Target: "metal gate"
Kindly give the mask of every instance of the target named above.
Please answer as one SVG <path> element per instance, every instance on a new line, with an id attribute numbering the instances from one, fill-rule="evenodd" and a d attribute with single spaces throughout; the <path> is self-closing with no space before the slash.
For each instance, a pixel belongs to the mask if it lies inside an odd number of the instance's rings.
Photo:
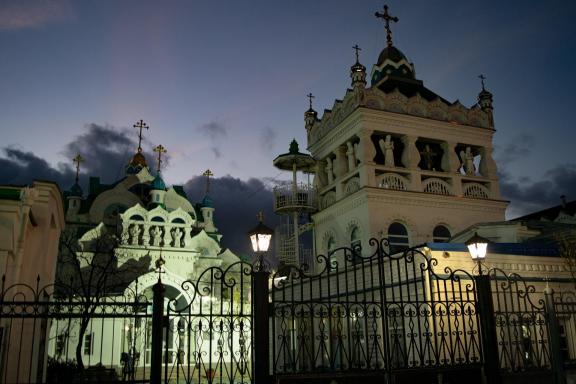
<path id="1" fill-rule="evenodd" d="M 433 369 L 437 372 L 460 367 L 479 367 L 482 360 L 482 353 L 476 306 L 476 291 L 474 278 L 467 271 L 446 269 L 439 273 L 434 270 L 435 260 L 429 258 L 418 248 L 401 250 L 394 254 L 390 254 L 387 240 L 371 239 L 370 244 L 375 252 L 364 258 L 357 249 L 345 248 L 336 249 L 327 256 L 318 256 L 313 270 L 286 267 L 274 273 L 271 293 L 272 307 L 271 327 L 272 335 L 273 373 L 279 378 L 292 376 L 296 373 L 305 373 L 311 377 L 340 377 L 357 374 L 389 377 L 396 372 Z"/>
<path id="2" fill-rule="evenodd" d="M 252 341 L 254 332 L 252 318 L 252 286 L 254 273 L 252 265 L 242 262 L 238 262 L 223 269 L 214 266 L 205 270 L 193 281 L 189 280 L 183 283 L 181 288 L 192 298 L 189 303 L 179 302 L 177 298 L 170 301 L 167 306 L 167 312 L 164 322 L 164 370 L 163 375 L 165 383 L 198 383 L 202 382 L 251 383 L 253 379 Z"/>

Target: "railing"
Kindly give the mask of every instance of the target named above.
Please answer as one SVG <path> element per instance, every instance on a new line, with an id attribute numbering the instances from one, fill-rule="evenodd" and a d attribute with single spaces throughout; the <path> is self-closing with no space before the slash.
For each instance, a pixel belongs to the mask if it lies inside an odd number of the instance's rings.
<path id="1" fill-rule="evenodd" d="M 275 211 L 288 210 L 296 210 L 313 211 L 317 210 L 317 204 L 316 191 L 313 186 L 301 183 L 297 186 L 296 190 L 293 190 L 292 186 L 281 186 L 274 188 L 273 193 L 274 193 Z"/>

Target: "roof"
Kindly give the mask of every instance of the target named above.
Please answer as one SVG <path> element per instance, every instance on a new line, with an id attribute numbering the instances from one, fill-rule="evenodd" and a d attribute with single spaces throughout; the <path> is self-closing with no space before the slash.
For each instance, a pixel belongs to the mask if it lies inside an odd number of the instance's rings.
<path id="1" fill-rule="evenodd" d="M 512 221 L 517 221 L 540 220 L 548 220 L 552 221 L 559 217 L 561 212 L 572 216 L 576 215 L 576 200 L 561 204 L 542 210 L 512 219 Z"/>

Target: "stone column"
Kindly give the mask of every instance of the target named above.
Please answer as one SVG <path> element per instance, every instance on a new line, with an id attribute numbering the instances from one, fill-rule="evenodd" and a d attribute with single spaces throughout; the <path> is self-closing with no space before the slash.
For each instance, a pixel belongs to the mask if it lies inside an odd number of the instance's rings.
<path id="1" fill-rule="evenodd" d="M 349 172 L 347 161 L 346 150 L 346 146 L 342 145 L 337 148 L 335 152 L 336 156 L 335 170 L 336 178 L 338 178 L 342 177 L 347 174 L 348 170 Z"/>
<path id="2" fill-rule="evenodd" d="M 404 145 L 404 148 L 401 159 L 402 163 L 406 168 L 416 170 L 414 169 L 419 169 L 418 165 L 420 161 L 420 155 L 418 150 L 416 146 L 417 137 L 413 136 L 403 136 L 402 141 Z"/>
<path id="3" fill-rule="evenodd" d="M 481 157 L 479 167 L 479 171 L 482 176 L 489 178 L 496 178 L 497 174 L 497 167 L 495 162 L 492 156 L 493 148 L 489 147 L 480 147 L 480 153 Z"/>
<path id="4" fill-rule="evenodd" d="M 325 172 L 326 165 L 325 161 L 321 161 L 317 160 L 315 166 L 315 175 L 314 180 L 317 188 L 320 189 L 327 185 L 327 175 Z"/>
<path id="5" fill-rule="evenodd" d="M 329 157 L 327 157 L 325 161 L 326 161 L 326 165 L 325 170 L 327 177 L 328 184 L 332 184 L 334 182 L 333 163 L 332 159 Z"/>
<path id="6" fill-rule="evenodd" d="M 441 147 L 443 151 L 443 157 L 442 155 L 441 165 L 444 172 L 451 173 L 459 173 L 458 171 L 461 165 L 457 154 L 455 150 L 456 143 L 452 142 L 442 142 Z"/>
<path id="7" fill-rule="evenodd" d="M 354 149 L 353 144 L 350 140 L 346 143 L 347 147 L 346 154 L 348 162 L 348 171 L 351 171 L 355 169 L 356 165 L 356 160 L 354 154 Z"/>
<path id="8" fill-rule="evenodd" d="M 142 243 L 142 245 L 146 246 L 150 245 L 150 224 L 148 223 L 144 223 L 146 224 L 143 224 Z"/>

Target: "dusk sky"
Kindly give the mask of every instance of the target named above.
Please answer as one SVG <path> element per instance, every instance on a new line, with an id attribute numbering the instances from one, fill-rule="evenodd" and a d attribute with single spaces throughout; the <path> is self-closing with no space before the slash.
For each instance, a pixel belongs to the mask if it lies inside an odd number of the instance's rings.
<path id="1" fill-rule="evenodd" d="M 289 177 L 272 167 L 272 158 L 287 151 L 291 138 L 295 138 L 306 148 L 303 114 L 307 106 L 306 93 L 315 94 L 314 107 L 320 114 L 350 87 L 349 69 L 354 61 L 353 44 L 361 45 L 360 60 L 370 71 L 385 43 L 384 25 L 373 14 L 384 6 L 382 0 L 236 1 L 52 1 L 0 0 L 0 167 L 0 183 L 21 183 L 58 174 L 70 178 L 74 149 L 93 151 L 92 165 L 86 162 L 85 172 L 105 171 L 105 182 L 121 177 L 138 131 L 131 126 L 141 118 L 148 123 L 145 148 L 162 143 L 171 158 L 163 174 L 168 184 L 184 184 L 210 167 L 217 178 L 228 175 L 246 182 L 252 177 L 264 181 Z M 401 20 L 393 26 L 393 42 L 415 65 L 417 77 L 429 88 L 450 101 L 460 100 L 466 106 L 473 105 L 480 90 L 479 73 L 487 76 L 486 87 L 494 94 L 496 159 L 501 173 L 503 197 L 514 201 L 508 217 L 542 207 L 558 204 L 561 193 L 575 199 L 576 179 L 574 108 L 576 104 L 576 37 L 574 1 L 395 1 L 388 1 L 390 12 Z M 96 129 L 117 133 L 121 143 L 103 142 Z M 27 160 L 45 164 L 51 172 L 35 175 Z M 117 153 L 114 164 L 103 158 L 107 150 Z M 97 161 L 107 164 L 107 172 L 93 164 Z"/>

